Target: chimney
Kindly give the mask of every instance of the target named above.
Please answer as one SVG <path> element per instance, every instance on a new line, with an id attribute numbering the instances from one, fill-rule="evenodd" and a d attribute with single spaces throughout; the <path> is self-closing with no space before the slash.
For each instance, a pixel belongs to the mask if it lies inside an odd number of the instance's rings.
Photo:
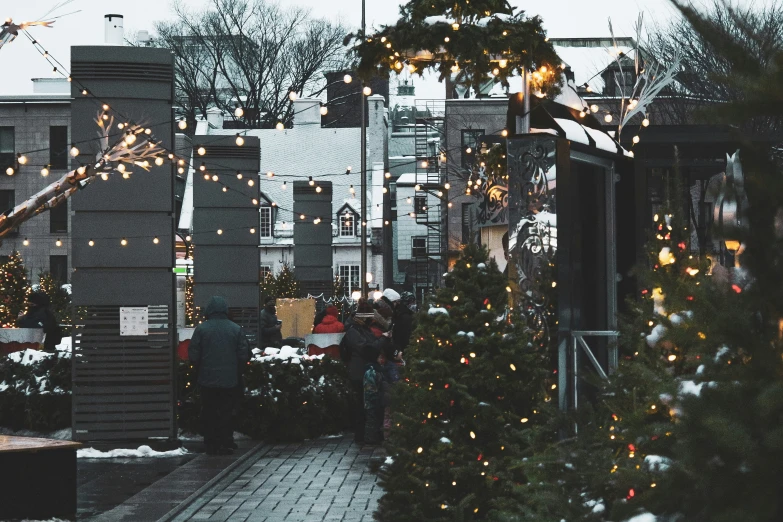
<path id="1" fill-rule="evenodd" d="M 107 14 L 105 17 L 105 44 L 110 45 L 120 46 L 124 45 L 124 22 L 123 15 L 117 14 Z"/>
<path id="2" fill-rule="evenodd" d="M 318 99 L 303 98 L 301 99 L 297 99 L 293 102 L 294 110 L 294 127 L 301 125 L 321 125 L 321 116 L 320 109 L 321 101 Z"/>
<path id="3" fill-rule="evenodd" d="M 213 107 L 207 110 L 207 120 L 210 129 L 214 128 L 217 129 L 222 129 L 224 121 L 224 116 L 222 112 L 219 108 Z"/>

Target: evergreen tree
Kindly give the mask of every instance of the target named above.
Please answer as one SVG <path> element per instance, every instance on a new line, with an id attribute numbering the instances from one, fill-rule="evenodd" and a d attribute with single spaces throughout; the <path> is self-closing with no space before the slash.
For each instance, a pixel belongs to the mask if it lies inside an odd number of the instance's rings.
<path id="1" fill-rule="evenodd" d="M 39 277 L 39 290 L 45 293 L 49 298 L 52 309 L 59 323 L 61 324 L 70 322 L 70 310 L 71 296 L 66 290 L 62 288 L 62 282 L 55 280 L 51 273 L 47 272 L 42 272 Z"/>
<path id="2" fill-rule="evenodd" d="M 12 252 L 7 261 L 0 266 L 0 327 L 5 328 L 10 328 L 15 327 L 16 321 L 20 313 L 24 312 L 26 308 L 26 299 L 31 290 L 24 265 L 23 259 L 18 251 Z"/>
<path id="3" fill-rule="evenodd" d="M 285 263 L 276 276 L 274 286 L 275 293 L 274 297 L 279 298 L 296 298 L 301 297 L 301 291 L 299 282 L 296 278 L 294 271 L 289 264 Z"/>
<path id="4" fill-rule="evenodd" d="M 387 448 L 393 462 L 382 470 L 382 485 L 386 491 L 375 517 L 382 521 L 414 520 L 445 521 L 486 519 L 506 511 L 517 512 L 524 501 L 514 486 L 528 481 L 520 464 L 529 447 L 529 427 L 542 421 L 537 405 L 550 400 L 551 385 L 547 352 L 535 349 L 527 337 L 525 321 L 508 314 L 508 282 L 484 248 L 469 245 L 445 280 L 445 285 L 431 300 L 429 309 L 421 312 L 406 358 L 408 364 L 403 379 L 396 387 L 392 429 Z"/>

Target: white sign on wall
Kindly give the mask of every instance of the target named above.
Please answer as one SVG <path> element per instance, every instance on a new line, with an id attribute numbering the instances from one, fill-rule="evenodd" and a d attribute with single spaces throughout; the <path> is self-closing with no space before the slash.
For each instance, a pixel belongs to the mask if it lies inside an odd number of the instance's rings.
<path id="1" fill-rule="evenodd" d="M 148 336 L 148 307 L 120 307 L 120 336 Z"/>

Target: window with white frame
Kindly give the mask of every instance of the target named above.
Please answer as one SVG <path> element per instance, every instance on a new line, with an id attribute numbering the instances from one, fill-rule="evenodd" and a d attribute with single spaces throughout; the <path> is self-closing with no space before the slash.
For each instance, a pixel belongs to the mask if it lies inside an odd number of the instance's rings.
<path id="1" fill-rule="evenodd" d="M 260 268 L 260 281 L 265 282 L 267 278 L 268 277 L 273 274 L 271 265 L 261 265 Z"/>
<path id="2" fill-rule="evenodd" d="M 273 238 L 273 210 L 271 206 L 263 206 L 259 208 L 260 212 L 260 238 Z"/>
<path id="3" fill-rule="evenodd" d="M 346 296 L 350 296 L 353 291 L 361 290 L 360 275 L 360 265 L 339 265 L 339 273 L 340 279 L 343 289 L 343 294 Z"/>
<path id="4" fill-rule="evenodd" d="M 339 219 L 339 233 L 340 237 L 355 237 L 355 218 L 354 214 L 348 211 L 344 211 L 346 212 L 340 214 Z"/>

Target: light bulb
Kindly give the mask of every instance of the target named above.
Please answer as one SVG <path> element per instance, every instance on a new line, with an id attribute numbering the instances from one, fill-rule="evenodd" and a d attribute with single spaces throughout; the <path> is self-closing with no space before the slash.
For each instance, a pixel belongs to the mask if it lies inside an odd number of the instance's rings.
<path id="1" fill-rule="evenodd" d="M 460 26 L 460 24 L 455 22 L 455 23 L 452 24 L 452 29 L 455 31 L 459 30 Z"/>
<path id="2" fill-rule="evenodd" d="M 239 134 L 236 135 L 236 139 L 235 141 L 237 146 L 243 146 L 244 144 L 244 138 Z"/>
<path id="3" fill-rule="evenodd" d="M 239 180 L 243 179 L 243 174 L 242 176 L 241 172 L 237 172 L 237 176 L 236 174 L 237 179 L 239 179 Z"/>
<path id="4" fill-rule="evenodd" d="M 210 178 L 209 174 L 205 173 L 204 175 L 204 179 L 209 182 Z"/>
<path id="5" fill-rule="evenodd" d="M 384 186 L 382 189 L 382 191 L 384 194 L 388 192 L 388 189 Z"/>
<path id="6" fill-rule="evenodd" d="M 417 184 L 417 186 L 416 184 L 414 188 L 416 192 L 421 190 L 421 185 Z"/>
<path id="7" fill-rule="evenodd" d="M 153 238 L 153 243 L 155 244 L 159 244 L 160 241 L 158 237 L 157 236 Z"/>
<path id="8" fill-rule="evenodd" d="M 580 118 L 584 118 L 586 115 L 587 114 L 583 111 L 580 111 L 579 116 Z"/>
<path id="9" fill-rule="evenodd" d="M 508 131 L 505 129 L 504 128 L 501 132 L 501 134 L 503 137 L 507 137 L 508 135 Z"/>
<path id="10" fill-rule="evenodd" d="M 492 70 L 492 74 L 496 76 L 500 74 L 500 70 L 499 68 L 495 68 Z"/>
<path id="11" fill-rule="evenodd" d="M 158 166 L 162 166 L 164 162 L 164 159 L 161 157 L 157 157 L 155 160 L 155 164 Z"/>
<path id="12" fill-rule="evenodd" d="M 309 176 L 309 185 L 312 186 L 314 185 L 314 181 L 312 177 L 313 176 Z"/>
<path id="13" fill-rule="evenodd" d="M 217 182 L 219 179 L 218 175 L 216 174 L 212 176 L 212 180 L 213 182 Z"/>
<path id="14" fill-rule="evenodd" d="M 253 234 L 256 232 L 255 228 L 250 228 L 250 233 Z"/>
<path id="15" fill-rule="evenodd" d="M 606 114 L 608 115 L 605 115 L 604 119 L 606 123 L 610 123 L 613 119 L 613 116 L 610 114 Z"/>
<path id="16" fill-rule="evenodd" d="M 234 110 L 235 117 L 240 118 L 244 115 L 244 111 L 242 107 L 236 107 L 235 112 Z"/>
<path id="17" fill-rule="evenodd" d="M 88 243 L 89 246 L 92 247 L 93 247 L 95 243 L 94 242 L 93 240 L 89 240 Z"/>
<path id="18" fill-rule="evenodd" d="M 73 157 L 77 157 L 80 153 L 80 152 L 76 145 L 74 144 L 72 144 L 70 151 L 70 155 Z"/>
<path id="19" fill-rule="evenodd" d="M 444 39 L 444 42 L 448 43 L 450 41 L 450 37 L 446 36 Z"/>
<path id="20" fill-rule="evenodd" d="M 391 175 L 391 173 L 390 172 L 386 172 L 384 175 L 384 176 L 386 179 L 390 179 Z"/>
<path id="21" fill-rule="evenodd" d="M 122 175 L 123 179 L 129 179 L 130 177 L 130 173 L 128 172 L 124 172 Z"/>
<path id="22" fill-rule="evenodd" d="M 131 133 L 132 134 L 128 134 L 124 139 L 125 143 L 128 145 L 132 145 L 136 140 L 137 139 L 135 134 Z"/>
<path id="23" fill-rule="evenodd" d="M 227 192 L 227 187 L 223 187 L 222 190 L 224 193 Z"/>
<path id="24" fill-rule="evenodd" d="M 268 171 L 270 172 L 267 172 L 267 176 L 268 178 L 272 178 L 274 177 L 274 173 L 272 171 Z"/>
<path id="25" fill-rule="evenodd" d="M 351 83 L 352 81 L 352 77 L 350 74 L 346 74 L 343 79 L 343 81 L 347 84 Z"/>
<path id="26" fill-rule="evenodd" d="M 599 106 L 594 104 L 590 106 L 591 111 L 595 113 L 597 113 L 599 110 Z"/>
<path id="27" fill-rule="evenodd" d="M 640 137 L 637 135 L 633 137 L 632 140 L 634 144 L 638 144 L 640 140 Z"/>
<path id="28" fill-rule="evenodd" d="M 372 92 L 372 90 L 369 86 L 365 86 L 363 89 L 363 92 L 365 96 L 370 96 Z"/>
<path id="29" fill-rule="evenodd" d="M 254 199 L 256 198 L 252 199 L 252 204 L 254 205 L 258 205 L 258 199 Z M 274 204 L 273 205 L 274 207 Z"/>
<path id="30" fill-rule="evenodd" d="M 249 179 L 247 183 L 249 187 L 250 186 L 254 186 L 254 181 L 251 179 Z"/>
<path id="31" fill-rule="evenodd" d="M 288 182 L 284 181 L 281 188 L 283 190 L 285 190 L 287 185 L 286 183 Z"/>
<path id="32" fill-rule="evenodd" d="M 204 147 L 203 146 L 199 146 L 197 150 L 198 155 L 202 155 L 201 156 L 205 155 L 206 151 Z"/>
<path id="33" fill-rule="evenodd" d="M 23 241 L 23 245 L 25 246 L 29 246 L 29 241 L 26 237 Z"/>
<path id="34" fill-rule="evenodd" d="M 124 164 L 123 163 L 119 163 L 116 168 L 117 170 L 117 171 L 121 172 L 121 173 L 126 171 L 126 168 Z"/>
<path id="35" fill-rule="evenodd" d="M 108 174 L 106 173 L 102 173 L 101 176 L 102 180 L 107 181 L 109 178 Z"/>
<path id="36" fill-rule="evenodd" d="M 448 182 L 444 184 L 444 188 L 447 190 L 449 190 L 451 188 L 450 183 L 449 184 Z"/>
<path id="37" fill-rule="evenodd" d="M 6 170 L 6 174 L 9 176 L 13 176 L 14 174 L 14 170 L 12 167 L 8 167 Z"/>
<path id="38" fill-rule="evenodd" d="M 121 122 L 117 124 L 117 128 L 120 130 L 122 130 L 124 128 L 124 124 Z"/>
<path id="39" fill-rule="evenodd" d="M 319 110 L 321 115 L 324 116 L 328 114 L 328 108 L 325 106 L 321 106 Z"/>
<path id="40" fill-rule="evenodd" d="M 123 237 L 120 242 L 121 246 L 127 246 L 128 242 L 126 238 Z"/>
<path id="41" fill-rule="evenodd" d="M 304 220 L 305 219 L 305 215 L 303 214 L 301 214 L 300 217 L 301 220 Z"/>
<path id="42" fill-rule="evenodd" d="M 41 174 L 43 177 L 47 177 L 49 174 L 49 170 L 47 167 L 43 167 L 41 170 Z"/>
<path id="43" fill-rule="evenodd" d="M 187 127 L 187 121 L 185 120 L 180 120 L 178 123 L 178 128 L 181 130 L 185 130 Z"/>
<path id="44" fill-rule="evenodd" d="M 285 129 L 283 128 L 285 128 L 283 123 L 282 122 L 278 122 L 276 125 L 276 130 L 280 131 Z"/>
<path id="45" fill-rule="evenodd" d="M 291 101 L 295 101 L 296 100 L 298 96 L 297 95 L 294 91 L 290 91 L 292 92 L 289 92 L 288 96 Z"/>
<path id="46" fill-rule="evenodd" d="M 223 230 L 222 229 L 218 229 L 217 232 L 218 235 L 222 235 L 223 234 Z"/>
<path id="47" fill-rule="evenodd" d="M 19 154 L 17 160 L 20 165 L 24 165 L 27 164 L 28 159 L 27 158 L 25 155 L 21 154 Z"/>
<path id="48" fill-rule="evenodd" d="M 650 122 L 648 118 L 644 118 L 642 122 L 642 126 L 644 127 L 648 127 L 650 124 Z"/>
<path id="49" fill-rule="evenodd" d="M 192 238 L 190 235 L 186 235 L 185 237 L 185 241 L 190 242 Z"/>
<path id="50" fill-rule="evenodd" d="M 319 193 L 322 191 L 321 187 L 319 186 L 316 187 L 316 192 Z"/>

